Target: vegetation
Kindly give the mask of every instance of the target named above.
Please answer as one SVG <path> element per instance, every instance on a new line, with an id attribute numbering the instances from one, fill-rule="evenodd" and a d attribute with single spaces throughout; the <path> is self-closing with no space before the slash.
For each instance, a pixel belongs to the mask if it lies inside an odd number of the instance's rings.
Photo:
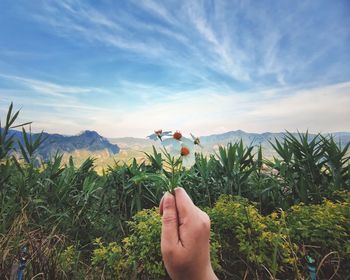
<path id="1" fill-rule="evenodd" d="M 349 144 L 342 148 L 330 137 L 286 133 L 284 141 L 274 141 L 273 146 L 279 156 L 271 160 L 264 160 L 262 147 L 245 147 L 242 142 L 230 144 L 220 148 L 217 154 L 207 157 L 197 153 L 194 166 L 185 170 L 180 161 L 154 149 L 141 164 L 135 160 L 130 164 L 117 164 L 111 166 L 100 175 L 94 170 L 94 159 L 89 158 L 78 167 L 71 158 L 67 164 L 62 164 L 62 155 L 57 155 L 47 162 L 37 162 L 36 151 L 45 139 L 37 137 L 34 142 L 24 127 L 29 124 L 17 125 L 22 127 L 23 144 L 17 145 L 8 133 L 9 129 L 14 127 L 18 112 L 13 113 L 11 105 L 4 123 L 0 122 L 0 279 L 8 279 L 21 268 L 15 267 L 25 262 L 24 271 L 26 278 L 47 279 L 167 279 L 160 253 L 160 230 L 161 222 L 157 207 L 165 190 L 171 190 L 176 185 L 184 187 L 196 204 L 208 213 L 212 222 L 211 256 L 214 268 L 220 279 L 314 279 L 313 270 L 320 279 L 346 279 L 350 273 L 350 172 Z"/>

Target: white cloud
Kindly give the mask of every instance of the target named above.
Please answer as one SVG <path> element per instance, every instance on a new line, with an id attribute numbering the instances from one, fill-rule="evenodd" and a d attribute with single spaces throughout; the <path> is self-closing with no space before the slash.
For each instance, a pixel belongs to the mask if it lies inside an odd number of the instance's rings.
<path id="1" fill-rule="evenodd" d="M 143 137 L 158 128 L 180 130 L 187 134 L 192 132 L 198 135 L 205 135 L 239 129 L 254 132 L 295 130 L 319 132 L 350 131 L 350 125 L 347 117 L 350 113 L 350 82 L 318 87 L 300 89 L 287 87 L 265 89 L 243 93 L 231 91 L 224 88 L 200 88 L 193 90 L 182 91 L 156 86 L 129 83 L 124 80 L 122 87 L 136 97 L 141 92 L 161 97 L 152 99 L 148 96 L 144 96 L 144 101 L 126 106 L 106 106 L 88 105 L 82 100 L 52 96 L 48 99 L 40 100 L 35 100 L 34 96 L 21 96 L 19 92 L 14 92 L 18 97 L 11 99 L 18 105 L 23 106 L 21 116 L 24 121 L 34 121 L 33 129 L 38 131 L 45 130 L 52 133 L 75 134 L 84 129 L 90 129 L 95 130 L 107 137 L 126 136 L 136 136 Z M 71 92 L 70 88 L 62 91 L 60 85 L 56 85 L 62 92 Z"/>
<path id="2" fill-rule="evenodd" d="M 329 132 L 350 130 L 350 125 L 347 116 L 350 116 L 350 82 L 308 89 L 302 89 L 285 96 L 281 96 L 269 101 L 264 101 L 252 111 L 247 114 L 247 118 L 242 127 L 247 127 L 254 131 L 265 131 L 269 130 L 278 131 L 289 130 L 294 131 L 299 130 L 304 131 L 308 129 L 313 132 Z"/>
<path id="3" fill-rule="evenodd" d="M 162 3 L 160 2 L 156 2 L 152 0 L 143 0 L 141 1 L 134 1 L 136 5 L 140 5 L 146 9 L 147 10 L 158 16 L 162 19 L 172 24 L 176 24 L 178 23 L 176 19 L 172 16 L 166 7 L 159 3 Z"/>
<path id="4" fill-rule="evenodd" d="M 247 57 L 246 53 L 236 47 L 232 42 L 229 37 L 227 25 L 230 24 L 220 18 L 215 21 L 210 23 L 208 18 L 205 15 L 204 3 L 190 2 L 186 5 L 189 20 L 194 24 L 194 28 L 199 32 L 203 39 L 209 43 L 206 50 L 211 52 L 213 57 L 205 56 L 205 61 L 202 62 L 209 67 L 219 72 L 221 72 L 239 81 L 246 81 L 250 80 L 249 74 L 244 64 Z M 214 32 L 213 23 L 216 27 Z"/>
<path id="5" fill-rule="evenodd" d="M 210 92 L 203 90 L 202 94 L 194 96 L 190 93 L 173 98 L 169 101 L 142 108 L 135 111 L 124 113 L 120 122 L 116 124 L 114 132 L 119 136 L 126 135 L 124 134 L 142 136 L 157 128 L 170 129 L 180 129 L 186 133 L 193 132 L 199 135 L 205 135 L 239 129 L 247 130 L 251 132 L 280 131 L 288 130 L 293 131 L 299 130 L 304 131 L 308 129 L 313 132 L 350 131 L 350 125 L 346 116 L 350 116 L 350 82 L 322 87 L 294 91 L 290 88 L 286 94 L 286 88 L 275 89 L 276 93 L 284 91 L 283 95 L 271 94 L 272 89 L 266 92 L 247 93 L 243 96 L 236 93 L 227 94 Z"/>
<path id="6" fill-rule="evenodd" d="M 96 9 L 80 1 L 75 1 L 75 4 L 69 1 L 61 1 L 53 4 L 44 1 L 40 13 L 33 15 L 33 18 L 47 25 L 55 31 L 57 35 L 67 37 L 71 39 L 78 37 L 83 38 L 92 44 L 97 43 L 141 54 L 145 56 L 157 56 L 164 53 L 164 48 L 159 42 L 150 40 L 146 41 L 138 36 L 132 36 L 130 27 L 131 25 L 130 21 L 122 22 L 118 22 L 118 16 L 113 16 L 109 14 L 104 15 Z"/>
<path id="7" fill-rule="evenodd" d="M 99 93 L 107 94 L 110 92 L 104 89 L 93 87 L 80 87 L 65 85 L 61 85 L 50 82 L 34 79 L 16 76 L 0 74 L 0 78 L 14 81 L 14 82 L 22 84 L 34 90 L 39 93 L 46 95 L 50 95 L 58 97 L 65 97 L 74 94 Z"/>

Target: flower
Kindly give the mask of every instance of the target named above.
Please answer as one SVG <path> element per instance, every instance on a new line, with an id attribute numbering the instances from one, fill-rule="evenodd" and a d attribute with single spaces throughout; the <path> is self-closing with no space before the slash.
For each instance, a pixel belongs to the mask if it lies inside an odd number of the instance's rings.
<path id="1" fill-rule="evenodd" d="M 167 131 L 163 132 L 160 128 L 160 130 L 155 130 L 153 134 L 149 135 L 148 138 L 155 140 L 161 140 L 162 144 L 169 154 L 173 156 L 177 156 L 181 157 L 183 166 L 192 166 L 195 162 L 195 154 L 194 150 L 196 145 L 202 147 L 200 144 L 200 139 L 191 134 L 192 139 L 184 137 L 180 131 L 173 132 L 173 135 L 171 131 Z M 165 136 L 171 136 L 164 139 L 162 138 Z"/>
<path id="2" fill-rule="evenodd" d="M 173 136 L 173 137 L 165 139 L 162 142 L 163 146 L 171 146 L 177 150 L 179 150 L 183 144 L 191 149 L 194 146 L 193 141 L 185 137 L 183 137 L 180 132 L 176 132 L 179 134 L 174 133 Z M 181 139 L 177 139 L 180 135 L 181 135 Z M 175 138 L 176 136 L 177 138 Z"/>
<path id="3" fill-rule="evenodd" d="M 185 157 L 183 156 L 188 156 L 190 153 L 189 147 L 188 149 L 186 146 L 182 146 L 180 150 L 180 151 L 181 156 Z"/>
<path id="4" fill-rule="evenodd" d="M 190 133 L 191 137 L 192 137 L 193 141 L 194 144 L 200 146 L 202 148 L 204 147 L 200 144 L 200 140 L 199 137 L 195 137 L 192 133 Z"/>
<path id="5" fill-rule="evenodd" d="M 187 167 L 191 167 L 195 162 L 195 157 L 194 153 L 190 147 L 184 144 L 182 144 L 180 149 L 178 153 L 181 156 L 182 160 L 183 166 Z"/>
<path id="6" fill-rule="evenodd" d="M 161 141 L 162 141 L 162 137 L 166 136 L 170 136 L 172 132 L 170 131 L 164 131 L 164 133 L 162 129 L 154 131 L 154 134 L 152 134 L 146 137 L 148 138 L 155 141 L 159 139 Z"/>
<path id="7" fill-rule="evenodd" d="M 177 131 L 173 134 L 173 138 L 180 141 L 182 138 L 182 134 L 178 131 Z"/>
<path id="8" fill-rule="evenodd" d="M 167 150 L 171 155 L 181 157 L 183 166 L 189 167 L 193 165 L 195 163 L 195 159 L 194 146 L 195 146 L 194 141 L 185 137 L 183 137 L 182 133 L 180 131 L 176 131 L 172 136 L 162 141 L 162 144 Z"/>

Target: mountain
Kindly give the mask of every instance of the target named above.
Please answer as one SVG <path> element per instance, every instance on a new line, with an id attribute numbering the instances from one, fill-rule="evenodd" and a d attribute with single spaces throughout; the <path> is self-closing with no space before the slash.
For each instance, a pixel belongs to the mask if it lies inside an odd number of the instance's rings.
<path id="1" fill-rule="evenodd" d="M 46 160 L 57 153 L 64 154 L 75 154 L 79 153 L 84 155 L 99 156 L 103 155 L 104 157 L 108 156 L 112 156 L 119 153 L 120 149 L 118 145 L 112 144 L 105 138 L 101 136 L 95 131 L 89 131 L 87 130 L 82 132 L 78 135 L 72 136 L 66 136 L 59 134 L 53 134 L 43 133 L 43 139 L 45 139 L 42 145 L 40 145 L 38 149 L 37 154 L 45 160 Z M 23 144 L 22 132 L 15 130 L 10 130 L 10 135 L 14 135 L 14 139 L 19 140 Z M 34 141 L 39 135 L 38 133 L 31 134 Z"/>
<path id="2" fill-rule="evenodd" d="M 156 147 L 159 143 L 160 142 L 156 142 L 147 138 L 143 138 L 127 137 L 122 137 L 118 138 L 109 138 L 108 140 L 112 143 L 116 144 L 117 145 L 122 149 L 133 147 L 136 149 L 150 146 L 155 145 Z"/>
<path id="3" fill-rule="evenodd" d="M 251 133 L 240 130 L 232 131 L 219 134 L 215 134 L 206 136 L 200 136 L 200 140 L 203 147 L 203 152 L 207 153 L 211 153 L 216 151 L 219 145 L 224 145 L 242 140 L 245 145 L 261 145 L 264 150 L 264 155 L 268 157 L 275 155 L 270 142 L 274 143 L 275 139 L 282 140 L 284 137 L 285 133 L 273 133 L 269 132 L 259 133 Z M 159 146 L 160 142 L 142 138 L 123 137 L 125 138 L 114 138 L 108 139 L 113 143 L 121 147 L 121 152 L 127 152 L 150 151 L 152 145 Z M 332 135 L 337 143 L 339 143 L 343 146 L 350 142 L 350 132 L 335 132 L 337 133 L 325 134 L 322 135 Z M 311 138 L 317 134 L 309 134 Z M 297 133 L 293 134 L 297 136 Z"/>
<path id="4" fill-rule="evenodd" d="M 219 134 L 215 134 L 207 136 L 204 136 L 200 137 L 201 141 L 204 145 L 215 144 L 226 144 L 230 142 L 236 142 L 241 140 L 242 139 L 245 144 L 250 145 L 250 144 L 254 145 L 258 145 L 266 143 L 270 141 L 273 141 L 275 138 L 280 139 L 284 137 L 284 133 L 274 133 L 266 132 L 261 134 L 257 133 L 251 133 L 245 132 L 241 130 L 236 130 L 238 131 L 230 131 L 225 133 Z"/>
<path id="5" fill-rule="evenodd" d="M 89 156 L 95 158 L 97 166 L 104 166 L 113 165 L 115 161 L 126 162 L 133 158 L 140 160 L 144 159 L 144 152 L 151 153 L 153 144 L 159 151 L 161 147 L 161 142 L 143 138 L 127 137 L 106 139 L 94 131 L 84 131 L 78 135 L 72 136 L 66 136 L 58 134 L 53 134 L 43 133 L 43 137 L 46 138 L 45 142 L 38 148 L 38 154 L 42 159 L 46 160 L 57 153 L 64 154 L 64 161 L 67 161 L 71 155 L 78 164 L 82 162 Z M 202 152 L 206 154 L 217 152 L 219 145 L 225 145 L 230 142 L 236 142 L 242 140 L 245 145 L 261 145 L 264 151 L 264 156 L 269 157 L 276 155 L 270 143 L 274 143 L 275 139 L 282 140 L 286 133 L 273 133 L 269 132 L 261 133 L 250 133 L 239 130 L 204 136 L 199 137 L 203 147 Z M 335 140 L 343 146 L 350 142 L 350 132 L 337 132 L 332 134 Z M 23 142 L 21 131 L 11 130 L 10 133 L 14 138 Z M 33 134 L 33 139 L 37 138 L 39 134 Z M 316 134 L 310 134 L 311 137 Z"/>
<path id="6" fill-rule="evenodd" d="M 270 145 L 270 142 L 274 143 L 276 139 L 281 140 L 285 137 L 285 133 L 279 132 L 281 133 L 273 133 L 269 132 L 259 133 L 251 133 L 245 132 L 241 130 L 235 130 L 237 131 L 232 131 L 220 134 L 216 134 L 207 136 L 200 137 L 201 141 L 204 145 L 217 144 L 226 144 L 230 142 L 234 142 L 239 141 L 242 139 L 245 144 L 250 145 L 261 145 L 265 146 Z M 321 134 L 325 136 L 330 135 L 334 137 L 335 141 L 341 144 L 341 145 L 345 145 L 350 142 L 350 132 L 338 132 L 334 133 L 329 133 Z M 310 138 L 314 137 L 318 134 L 309 134 Z M 292 134 L 298 138 L 297 132 Z"/>

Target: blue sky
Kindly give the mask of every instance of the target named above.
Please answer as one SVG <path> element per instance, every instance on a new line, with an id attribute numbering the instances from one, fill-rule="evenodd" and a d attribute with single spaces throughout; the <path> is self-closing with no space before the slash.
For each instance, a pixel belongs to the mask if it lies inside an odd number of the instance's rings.
<path id="1" fill-rule="evenodd" d="M 110 0 L 98 1 L 60 0 L 16 1 L 0 0 L 0 112 L 3 117 L 9 103 L 13 101 L 16 107 L 21 109 L 21 121 L 34 121 L 33 130 L 74 134 L 86 129 L 95 130 L 107 137 L 130 136 L 144 137 L 156 129 L 171 129 L 203 135 L 241 129 L 249 132 L 310 130 L 316 132 L 350 131 L 350 2 L 346 0 L 330 1 L 317 0 L 313 1 L 164 1 L 146 0 L 114 1 Z"/>

